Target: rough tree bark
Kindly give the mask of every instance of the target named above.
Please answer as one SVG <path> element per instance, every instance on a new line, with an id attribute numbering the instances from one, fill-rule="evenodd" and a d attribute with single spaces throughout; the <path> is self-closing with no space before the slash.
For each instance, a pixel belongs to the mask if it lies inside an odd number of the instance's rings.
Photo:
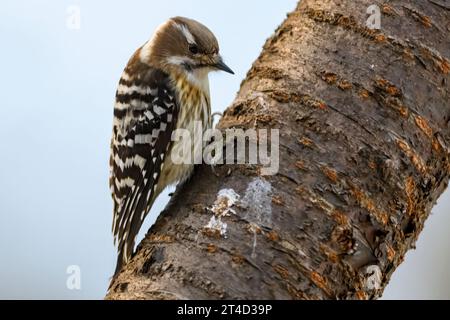
<path id="1" fill-rule="evenodd" d="M 280 128 L 280 172 L 273 176 L 261 176 L 258 166 L 242 165 L 217 165 L 215 175 L 209 166 L 200 166 L 191 180 L 179 190 L 140 245 L 135 256 L 112 284 L 107 299 L 367 299 L 379 297 L 393 272 L 401 262 L 407 250 L 412 248 L 434 203 L 447 186 L 450 169 L 448 142 L 450 137 L 449 75 L 450 69 L 450 5 L 442 0 L 402 0 L 383 2 L 376 0 L 303 0 L 266 43 L 262 53 L 249 72 L 234 103 L 226 111 L 220 123 L 220 128 Z M 381 31 L 365 28 L 368 6 L 376 3 L 381 10 Z M 226 233 L 206 227 L 213 216 L 227 225 Z M 235 202 L 217 195 L 221 189 L 232 189 L 240 198 Z"/>

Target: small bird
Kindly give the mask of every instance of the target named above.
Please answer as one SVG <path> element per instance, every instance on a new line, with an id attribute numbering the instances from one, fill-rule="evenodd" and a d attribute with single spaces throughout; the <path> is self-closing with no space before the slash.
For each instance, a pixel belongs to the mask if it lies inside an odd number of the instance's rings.
<path id="1" fill-rule="evenodd" d="M 115 98 L 110 160 L 110 176 L 109 183 L 113 200 L 113 220 L 112 229 L 115 241 L 118 247 L 118 258 L 115 272 L 115 276 L 133 254 L 135 239 L 144 220 L 156 198 L 167 186 L 186 181 L 193 171 L 194 163 L 188 160 L 176 165 L 172 160 L 171 154 L 181 155 L 186 147 L 193 149 L 204 142 L 192 139 L 188 147 L 183 139 L 172 141 L 172 133 L 177 129 L 189 129 L 190 136 L 194 137 L 194 121 L 201 121 L 203 131 L 212 127 L 208 73 L 212 71 L 219 70 L 234 74 L 219 55 L 219 46 L 216 37 L 206 26 L 194 20 L 182 17 L 173 17 L 159 27 L 151 38 L 133 54 L 121 76 Z"/>

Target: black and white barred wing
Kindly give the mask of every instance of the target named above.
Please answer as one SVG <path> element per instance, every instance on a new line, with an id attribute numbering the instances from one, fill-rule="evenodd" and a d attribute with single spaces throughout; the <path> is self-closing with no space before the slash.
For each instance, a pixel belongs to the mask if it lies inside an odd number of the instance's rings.
<path id="1" fill-rule="evenodd" d="M 154 199 L 154 194 L 166 152 L 170 145 L 172 132 L 175 128 L 178 110 L 175 96 L 170 88 L 169 80 L 166 74 L 156 70 L 150 70 L 136 81 L 129 79 L 125 73 L 120 82 L 116 95 L 116 102 L 114 112 L 113 136 L 111 145 L 110 172 L 110 186 L 114 202 L 113 233 L 118 244 L 119 260 L 127 261 L 132 254 L 135 238 Z"/>

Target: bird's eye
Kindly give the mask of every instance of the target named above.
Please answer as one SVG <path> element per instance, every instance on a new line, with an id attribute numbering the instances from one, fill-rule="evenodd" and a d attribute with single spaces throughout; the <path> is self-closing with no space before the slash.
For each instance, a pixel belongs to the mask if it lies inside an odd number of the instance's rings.
<path id="1" fill-rule="evenodd" d="M 193 44 L 190 44 L 189 47 L 189 51 L 193 54 L 197 54 L 199 53 L 199 49 L 198 49 L 197 45 Z"/>

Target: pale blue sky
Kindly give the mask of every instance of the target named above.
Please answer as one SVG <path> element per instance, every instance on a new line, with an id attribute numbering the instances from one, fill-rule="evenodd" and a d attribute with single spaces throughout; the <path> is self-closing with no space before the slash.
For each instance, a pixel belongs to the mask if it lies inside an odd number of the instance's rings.
<path id="1" fill-rule="evenodd" d="M 110 229 L 112 205 L 108 185 L 108 160 L 114 92 L 122 70 L 133 51 L 147 40 L 157 26 L 171 16 L 180 15 L 197 19 L 213 30 L 219 40 L 222 53 L 228 65 L 236 72 L 236 76 L 220 73 L 211 75 L 211 89 L 213 109 L 220 112 L 231 103 L 247 71 L 258 55 L 265 40 L 296 4 L 295 0 L 253 0 L 220 2 L 201 0 L 79 1 L 40 1 L 8 0 L 2 2 L 0 17 L 1 52 L 0 107 L 2 146 L 0 153 L 0 298 L 72 298 L 102 299 L 116 260 Z M 450 265 L 448 249 L 450 241 L 446 231 L 450 222 L 447 213 L 450 201 L 447 196 L 430 220 L 416 251 L 409 255 L 386 292 L 386 297 L 418 298 L 423 297 L 450 298 L 449 282 L 442 284 Z M 70 265 L 80 265 L 82 290 L 67 290 L 66 285 L 66 268 Z M 71 30 L 66 27 L 67 9 L 71 5 L 79 6 L 81 14 L 81 30 Z M 168 198 L 164 195 L 158 202 L 143 228 L 145 232 Z M 439 263 L 434 263 L 433 253 L 440 250 Z"/>

